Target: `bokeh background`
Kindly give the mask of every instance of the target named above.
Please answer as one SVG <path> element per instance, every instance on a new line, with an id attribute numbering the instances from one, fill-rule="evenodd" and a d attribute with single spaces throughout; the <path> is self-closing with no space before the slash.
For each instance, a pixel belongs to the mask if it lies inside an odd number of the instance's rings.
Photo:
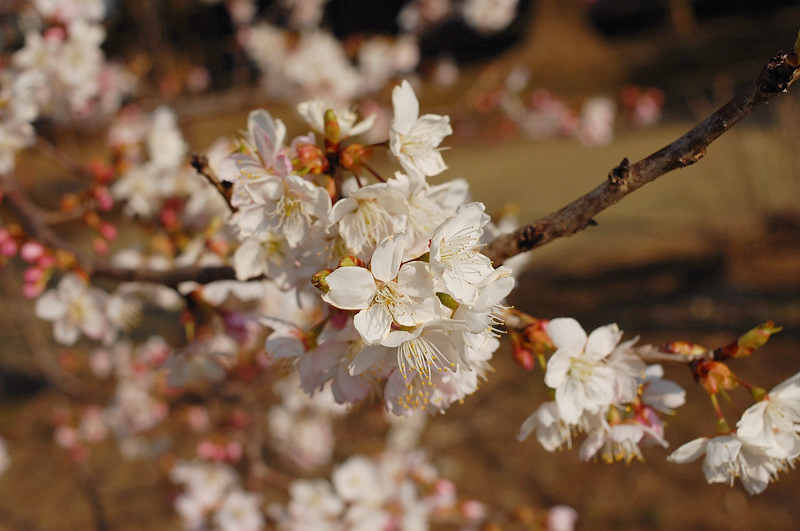
<path id="1" fill-rule="evenodd" d="M 421 33 L 419 76 L 423 111 L 452 115 L 456 130 L 444 158 L 451 169 L 438 179 L 467 178 L 474 195 L 494 213 L 514 211 L 521 222 L 536 219 L 595 187 L 624 156 L 636 161 L 672 141 L 754 77 L 772 55 L 791 46 L 800 27 L 800 6 L 789 0 L 735 1 L 693 0 L 520 0 L 513 23 L 488 36 L 455 19 Z M 728 342 L 755 325 L 770 319 L 785 327 L 762 351 L 731 366 L 745 379 L 768 389 L 800 367 L 800 96 L 793 92 L 763 107 L 715 143 L 701 162 L 658 180 L 597 217 L 598 226 L 535 251 L 511 301 L 518 308 L 541 318 L 573 316 L 589 329 L 612 321 L 647 344 L 682 339 L 713 347 Z M 529 374 L 514 364 L 506 346 L 495 357 L 496 372 L 475 395 L 430 422 L 424 438 L 441 473 L 455 481 L 461 494 L 511 512 L 564 503 L 578 509 L 580 529 L 793 529 L 800 519 L 798 474 L 789 472 L 759 496 L 749 497 L 739 486 L 706 485 L 699 464 L 675 465 L 664 462 L 669 450 L 646 450 L 647 463 L 581 463 L 575 450 L 548 454 L 534 441 L 516 442 L 519 425 L 547 396 L 539 373 Z M 176 529 L 180 525 L 173 513 L 159 464 L 121 461 L 111 444 L 98 449 L 92 464 L 92 489 L 53 442 L 49 412 L 64 398 L 47 386 L 31 353 L 46 348 L 59 357 L 58 347 L 42 343 L 50 328 L 33 317 L 31 305 L 14 295 L 15 271 L 1 271 L 0 433 L 7 434 L 14 466 L 0 478 L 0 529 L 87 529 L 93 527 L 89 506 L 94 495 L 103 499 L 111 529 Z M 265 93 L 256 67 L 238 43 L 235 25 L 222 2 L 191 0 L 110 0 L 105 51 L 141 76 L 137 99 L 146 109 L 167 101 L 176 111 L 188 142 L 201 151 L 220 136 L 238 134 L 251 108 L 265 107 L 300 132 L 292 102 Z M 573 135 L 528 136 L 510 111 L 497 103 L 513 72 L 525 72 L 525 96 L 545 89 L 577 114 L 589 99 L 602 96 L 624 109 L 624 88 L 657 89 L 663 94 L 663 116 L 645 128 L 624 119 L 621 110 L 609 140 L 590 145 Z M 403 1 L 331 0 L 325 5 L 322 25 L 346 43 L 363 34 L 397 35 Z M 716 428 L 711 407 L 684 367 L 674 367 L 667 374 L 689 390 L 689 402 L 669 424 L 667 433 L 673 447 Z M 337 457 L 368 450 L 385 428 L 379 405 L 363 406 L 339 424 Z M 76 132 L 53 128 L 50 134 L 78 158 L 103 152 L 102 124 L 88 123 Z M 37 171 L 34 187 L 42 197 L 59 194 L 56 168 L 41 160 L 28 160 Z M 5 48 L 20 45 L 14 18 L 0 9 L 0 37 Z M 280 17 L 276 2 L 258 2 L 258 16 Z M 368 96 L 375 105 L 387 105 L 391 88 L 389 84 Z M 441 62 L 459 73 L 442 83 Z M 519 522 L 508 522 L 508 528 L 526 528 Z M 738 409 L 748 406 L 742 391 Z"/>

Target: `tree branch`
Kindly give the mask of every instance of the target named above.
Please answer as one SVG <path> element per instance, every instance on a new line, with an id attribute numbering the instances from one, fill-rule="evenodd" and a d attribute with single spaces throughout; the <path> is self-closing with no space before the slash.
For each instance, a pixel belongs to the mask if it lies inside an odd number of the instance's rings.
<path id="1" fill-rule="evenodd" d="M 707 148 L 713 141 L 732 127 L 757 106 L 771 98 L 786 91 L 800 75 L 797 55 L 780 53 L 771 59 L 761 72 L 758 78 L 708 118 L 672 143 L 632 165 L 627 158 L 609 172 L 607 180 L 590 192 L 558 210 L 511 233 L 499 236 L 486 247 L 484 253 L 491 258 L 495 266 L 502 264 L 506 259 L 541 246 L 560 237 L 569 236 L 595 223 L 593 217 L 635 190 L 669 172 L 695 163 L 705 155 Z"/>
<path id="2" fill-rule="evenodd" d="M 236 212 L 238 209 L 231 204 L 232 191 L 231 183 L 221 181 L 209 165 L 207 156 L 194 152 L 191 159 L 191 165 L 199 174 L 207 179 L 217 190 L 226 202 L 231 212 Z"/>
<path id="3" fill-rule="evenodd" d="M 752 111 L 755 107 L 788 89 L 800 75 L 800 68 L 797 55 L 780 53 L 771 59 L 754 82 L 704 121 L 674 142 L 632 165 L 626 158 L 609 173 L 606 181 L 590 192 L 558 210 L 509 234 L 499 236 L 487 246 L 484 252 L 497 266 L 510 257 L 543 245 L 560 237 L 569 236 L 595 223 L 593 217 L 643 185 L 671 171 L 697 162 L 705 155 L 708 145 Z M 237 278 L 231 266 L 215 266 L 209 267 L 191 266 L 167 270 L 129 269 L 115 267 L 105 262 L 86 257 L 58 235 L 45 223 L 45 217 L 39 208 L 31 203 L 11 179 L 4 179 L 0 182 L 6 195 L 6 201 L 30 236 L 48 246 L 69 251 L 74 254 L 83 268 L 91 275 L 122 281 L 159 283 L 173 288 L 184 281 L 193 281 L 203 284 L 218 280 L 228 280 Z M 196 169 L 227 197 L 229 192 L 208 167 L 201 157 L 194 157 L 192 162 Z"/>
<path id="4" fill-rule="evenodd" d="M 2 187 L 4 202 L 16 216 L 17 220 L 31 238 L 50 248 L 63 250 L 72 254 L 80 266 L 90 275 L 128 282 L 150 282 L 175 287 L 182 282 L 193 281 L 203 284 L 218 280 L 228 280 L 236 278 L 234 269 L 229 266 L 189 266 L 166 270 L 134 269 L 116 267 L 104 261 L 87 256 L 55 232 L 46 222 L 47 213 L 31 202 L 12 178 L 0 178 L 0 187 Z"/>

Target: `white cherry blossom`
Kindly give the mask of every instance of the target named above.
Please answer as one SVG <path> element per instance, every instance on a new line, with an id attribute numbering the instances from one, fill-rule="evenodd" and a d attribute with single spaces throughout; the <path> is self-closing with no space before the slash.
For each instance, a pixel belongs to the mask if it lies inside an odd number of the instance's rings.
<path id="1" fill-rule="evenodd" d="M 659 411 L 666 413 L 671 413 L 676 409 L 684 404 L 686 399 L 686 391 L 676 383 L 672 381 L 663 379 L 664 371 L 660 365 L 648 365 L 644 372 L 644 378 L 642 382 L 643 389 L 641 397 L 642 402 L 650 406 Z"/>
<path id="2" fill-rule="evenodd" d="M 419 117 L 419 103 L 413 89 L 409 83 L 404 80 L 401 85 L 393 89 L 392 97 L 394 117 L 390 127 L 390 149 L 400 163 L 407 171 L 421 174 L 427 176 L 435 176 L 447 169 L 442 157 L 440 145 L 444 138 L 453 132 L 450 124 L 449 117 L 429 114 Z"/>
<path id="3" fill-rule="evenodd" d="M 584 411 L 592 413 L 601 410 L 611 404 L 617 397 L 616 381 L 620 374 L 605 362 L 614 350 L 622 334 L 614 323 L 598 328 L 587 337 L 581 326 L 573 318 L 558 318 L 550 321 L 546 330 L 557 349 L 547 363 L 545 382 L 547 386 L 556 390 L 556 400 L 560 417 L 567 423 L 577 423 Z"/>
<path id="4" fill-rule="evenodd" d="M 261 237 L 270 232 L 277 232 L 283 235 L 290 247 L 296 247 L 303 241 L 315 223 L 320 220 L 327 220 L 331 206 L 330 197 L 326 191 L 297 175 L 291 174 L 283 178 L 269 177 L 246 184 L 245 188 L 250 196 L 252 204 L 241 207 L 233 217 L 236 224 L 241 230 L 243 235 Z"/>
<path id="5" fill-rule="evenodd" d="M 327 276 L 326 281 L 330 290 L 322 297 L 326 302 L 341 309 L 361 310 L 354 318 L 355 327 L 368 345 L 383 342 L 387 337 L 393 324 L 405 327 L 413 327 L 431 320 L 436 316 L 438 301 L 434 296 L 433 281 L 428 265 L 418 261 L 401 264 L 407 235 L 400 233 L 382 240 L 373 254 L 369 269 L 353 266 L 338 268 Z"/>
<path id="6" fill-rule="evenodd" d="M 337 517 L 343 512 L 345 504 L 334 492 L 330 483 L 322 478 L 317 480 L 296 480 L 288 487 L 291 498 L 288 508 L 289 513 L 299 526 L 306 525 L 309 529 L 313 525 L 320 529 L 326 529 L 320 526 L 332 519 Z"/>
<path id="7" fill-rule="evenodd" d="M 454 216 L 443 222 L 432 235 L 430 246 L 430 264 L 435 276 L 441 280 L 444 291 L 450 295 L 460 304 L 475 305 L 481 292 L 478 285 L 494 272 L 490 259 L 477 250 L 484 227 L 490 220 L 482 203 L 474 202 L 458 207 Z"/>
<path id="8" fill-rule="evenodd" d="M 411 176 L 397 171 L 393 178 L 387 181 L 389 187 L 399 192 L 406 200 L 408 210 L 405 231 L 409 237 L 405 256 L 409 259 L 417 257 L 428 251 L 431 236 L 439 225 L 454 214 L 457 207 L 467 199 L 469 192 L 468 183 L 462 179 L 458 179 L 430 187 L 420 175 Z"/>
<path id="9" fill-rule="evenodd" d="M 737 424 L 737 436 L 748 444 L 762 448 L 766 454 L 773 458 L 795 460 L 800 454 L 800 372 L 781 383 L 773 389 L 758 402 L 748 408 L 742 415 Z"/>
<path id="10" fill-rule="evenodd" d="M 359 122 L 359 115 L 346 105 L 329 100 L 323 99 L 315 99 L 300 103 L 297 107 L 298 111 L 315 132 L 323 134 L 325 130 L 325 113 L 331 109 L 336 117 L 339 128 L 339 133 L 342 140 L 367 132 L 373 125 L 376 119 L 376 115 L 372 114 Z"/>
<path id="11" fill-rule="evenodd" d="M 647 436 L 666 448 L 667 444 L 660 435 L 648 427 L 634 420 L 610 424 L 604 422 L 590 431 L 580 450 L 580 456 L 582 460 L 587 461 L 598 455 L 606 463 L 621 461 L 629 463 L 635 459 L 639 461 L 645 461 L 639 446 Z"/>
<path id="12" fill-rule="evenodd" d="M 515 17 L 518 0 L 466 0 L 462 8 L 462 12 L 464 19 L 468 25 L 484 33 L 490 33 L 502 30 L 508 26 Z"/>
<path id="13" fill-rule="evenodd" d="M 532 433 L 534 432 L 539 442 L 546 451 L 552 452 L 565 446 L 571 449 L 572 443 L 572 432 L 569 425 L 565 425 L 562 421 L 558 410 L 558 406 L 555 401 L 549 401 L 541 404 L 537 410 L 524 421 L 517 436 L 518 440 L 523 441 Z"/>
<path id="14" fill-rule="evenodd" d="M 708 483 L 729 483 L 732 487 L 735 478 L 739 478 L 748 493 L 752 495 L 764 491 L 770 482 L 777 479 L 777 472 L 786 468 L 784 461 L 770 457 L 759 447 L 750 445 L 737 436 L 732 434 L 710 438 L 701 437 L 684 444 L 667 457 L 670 462 L 681 463 L 691 462 L 704 455 L 703 471 Z"/>
<path id="15" fill-rule="evenodd" d="M 364 456 L 356 455 L 334 468 L 331 479 L 337 494 L 344 500 L 348 502 L 366 502 L 375 505 L 382 501 L 383 496 L 377 468 L 373 462 Z"/>
<path id="16" fill-rule="evenodd" d="M 238 152 L 234 152 L 220 162 L 219 175 L 221 180 L 234 183 L 234 193 L 232 199 L 234 206 L 251 203 L 248 195 L 242 190 L 242 186 L 248 182 L 256 181 L 268 176 L 286 176 L 291 169 L 291 163 L 283 152 L 286 133 L 286 128 L 281 120 L 275 119 L 266 111 L 260 109 L 251 112 L 248 117 L 248 129 L 242 141 L 242 149 Z"/>
<path id="17" fill-rule="evenodd" d="M 62 277 L 56 289 L 47 290 L 36 302 L 35 309 L 36 316 L 44 320 L 53 321 L 53 334 L 56 341 L 65 345 L 72 345 L 76 343 L 82 331 L 86 336 L 96 340 L 102 339 L 109 329 L 109 323 L 105 313 L 108 294 L 100 289 L 91 287 L 74 273 L 67 273 Z"/>
<path id="18" fill-rule="evenodd" d="M 385 183 L 376 183 L 356 190 L 348 196 L 337 201 L 331 209 L 328 225 L 337 227 L 340 236 L 348 248 L 355 254 L 365 260 L 372 254 L 378 243 L 387 237 L 405 230 L 408 213 L 408 204 L 404 197 Z"/>
<path id="19" fill-rule="evenodd" d="M 238 489 L 230 492 L 224 499 L 214 515 L 213 520 L 220 531 L 256 531 L 264 528 L 265 521 L 260 509 L 260 498 L 258 494 L 245 492 Z"/>
<path id="20" fill-rule="evenodd" d="M 454 371 L 461 366 L 469 367 L 465 352 L 459 349 L 452 335 L 452 331 L 463 332 L 463 324 L 446 318 L 428 322 L 414 328 L 410 331 L 392 329 L 380 344 L 367 345 L 358 353 L 349 366 L 350 374 L 357 375 L 362 373 L 374 364 L 387 360 L 395 361 L 404 378 L 414 379 L 418 373 L 425 383 L 430 383 L 433 374 Z"/>

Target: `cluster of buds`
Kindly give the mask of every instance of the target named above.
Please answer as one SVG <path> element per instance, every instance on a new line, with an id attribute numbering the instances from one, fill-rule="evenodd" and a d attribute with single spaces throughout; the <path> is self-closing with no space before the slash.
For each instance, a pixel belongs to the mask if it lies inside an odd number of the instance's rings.
<path id="1" fill-rule="evenodd" d="M 519 320 L 518 326 L 509 327 L 509 336 L 512 346 L 512 355 L 514 360 L 527 371 L 532 371 L 537 361 L 544 370 L 546 366 L 546 357 L 557 349 L 546 332 L 548 320 L 535 318 L 525 313 L 511 309 L 507 312 Z"/>

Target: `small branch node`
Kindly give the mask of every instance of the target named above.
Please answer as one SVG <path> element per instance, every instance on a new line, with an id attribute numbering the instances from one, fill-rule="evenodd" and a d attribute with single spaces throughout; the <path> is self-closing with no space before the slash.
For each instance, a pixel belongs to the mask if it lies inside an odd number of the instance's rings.
<path id="1" fill-rule="evenodd" d="M 522 252 L 529 250 L 535 247 L 543 237 L 542 232 L 532 225 L 526 225 L 519 234 L 517 243 L 520 250 Z"/>
<path id="2" fill-rule="evenodd" d="M 210 166 L 207 156 L 199 153 L 193 153 L 190 162 L 193 168 L 201 175 L 206 178 L 208 182 L 214 186 L 226 202 L 231 212 L 236 212 L 238 209 L 231 204 L 232 191 L 231 183 L 221 181 Z"/>
<path id="3" fill-rule="evenodd" d="M 620 164 L 608 172 L 608 181 L 611 186 L 615 188 L 622 188 L 629 179 L 630 177 L 630 161 L 626 156 Z"/>

